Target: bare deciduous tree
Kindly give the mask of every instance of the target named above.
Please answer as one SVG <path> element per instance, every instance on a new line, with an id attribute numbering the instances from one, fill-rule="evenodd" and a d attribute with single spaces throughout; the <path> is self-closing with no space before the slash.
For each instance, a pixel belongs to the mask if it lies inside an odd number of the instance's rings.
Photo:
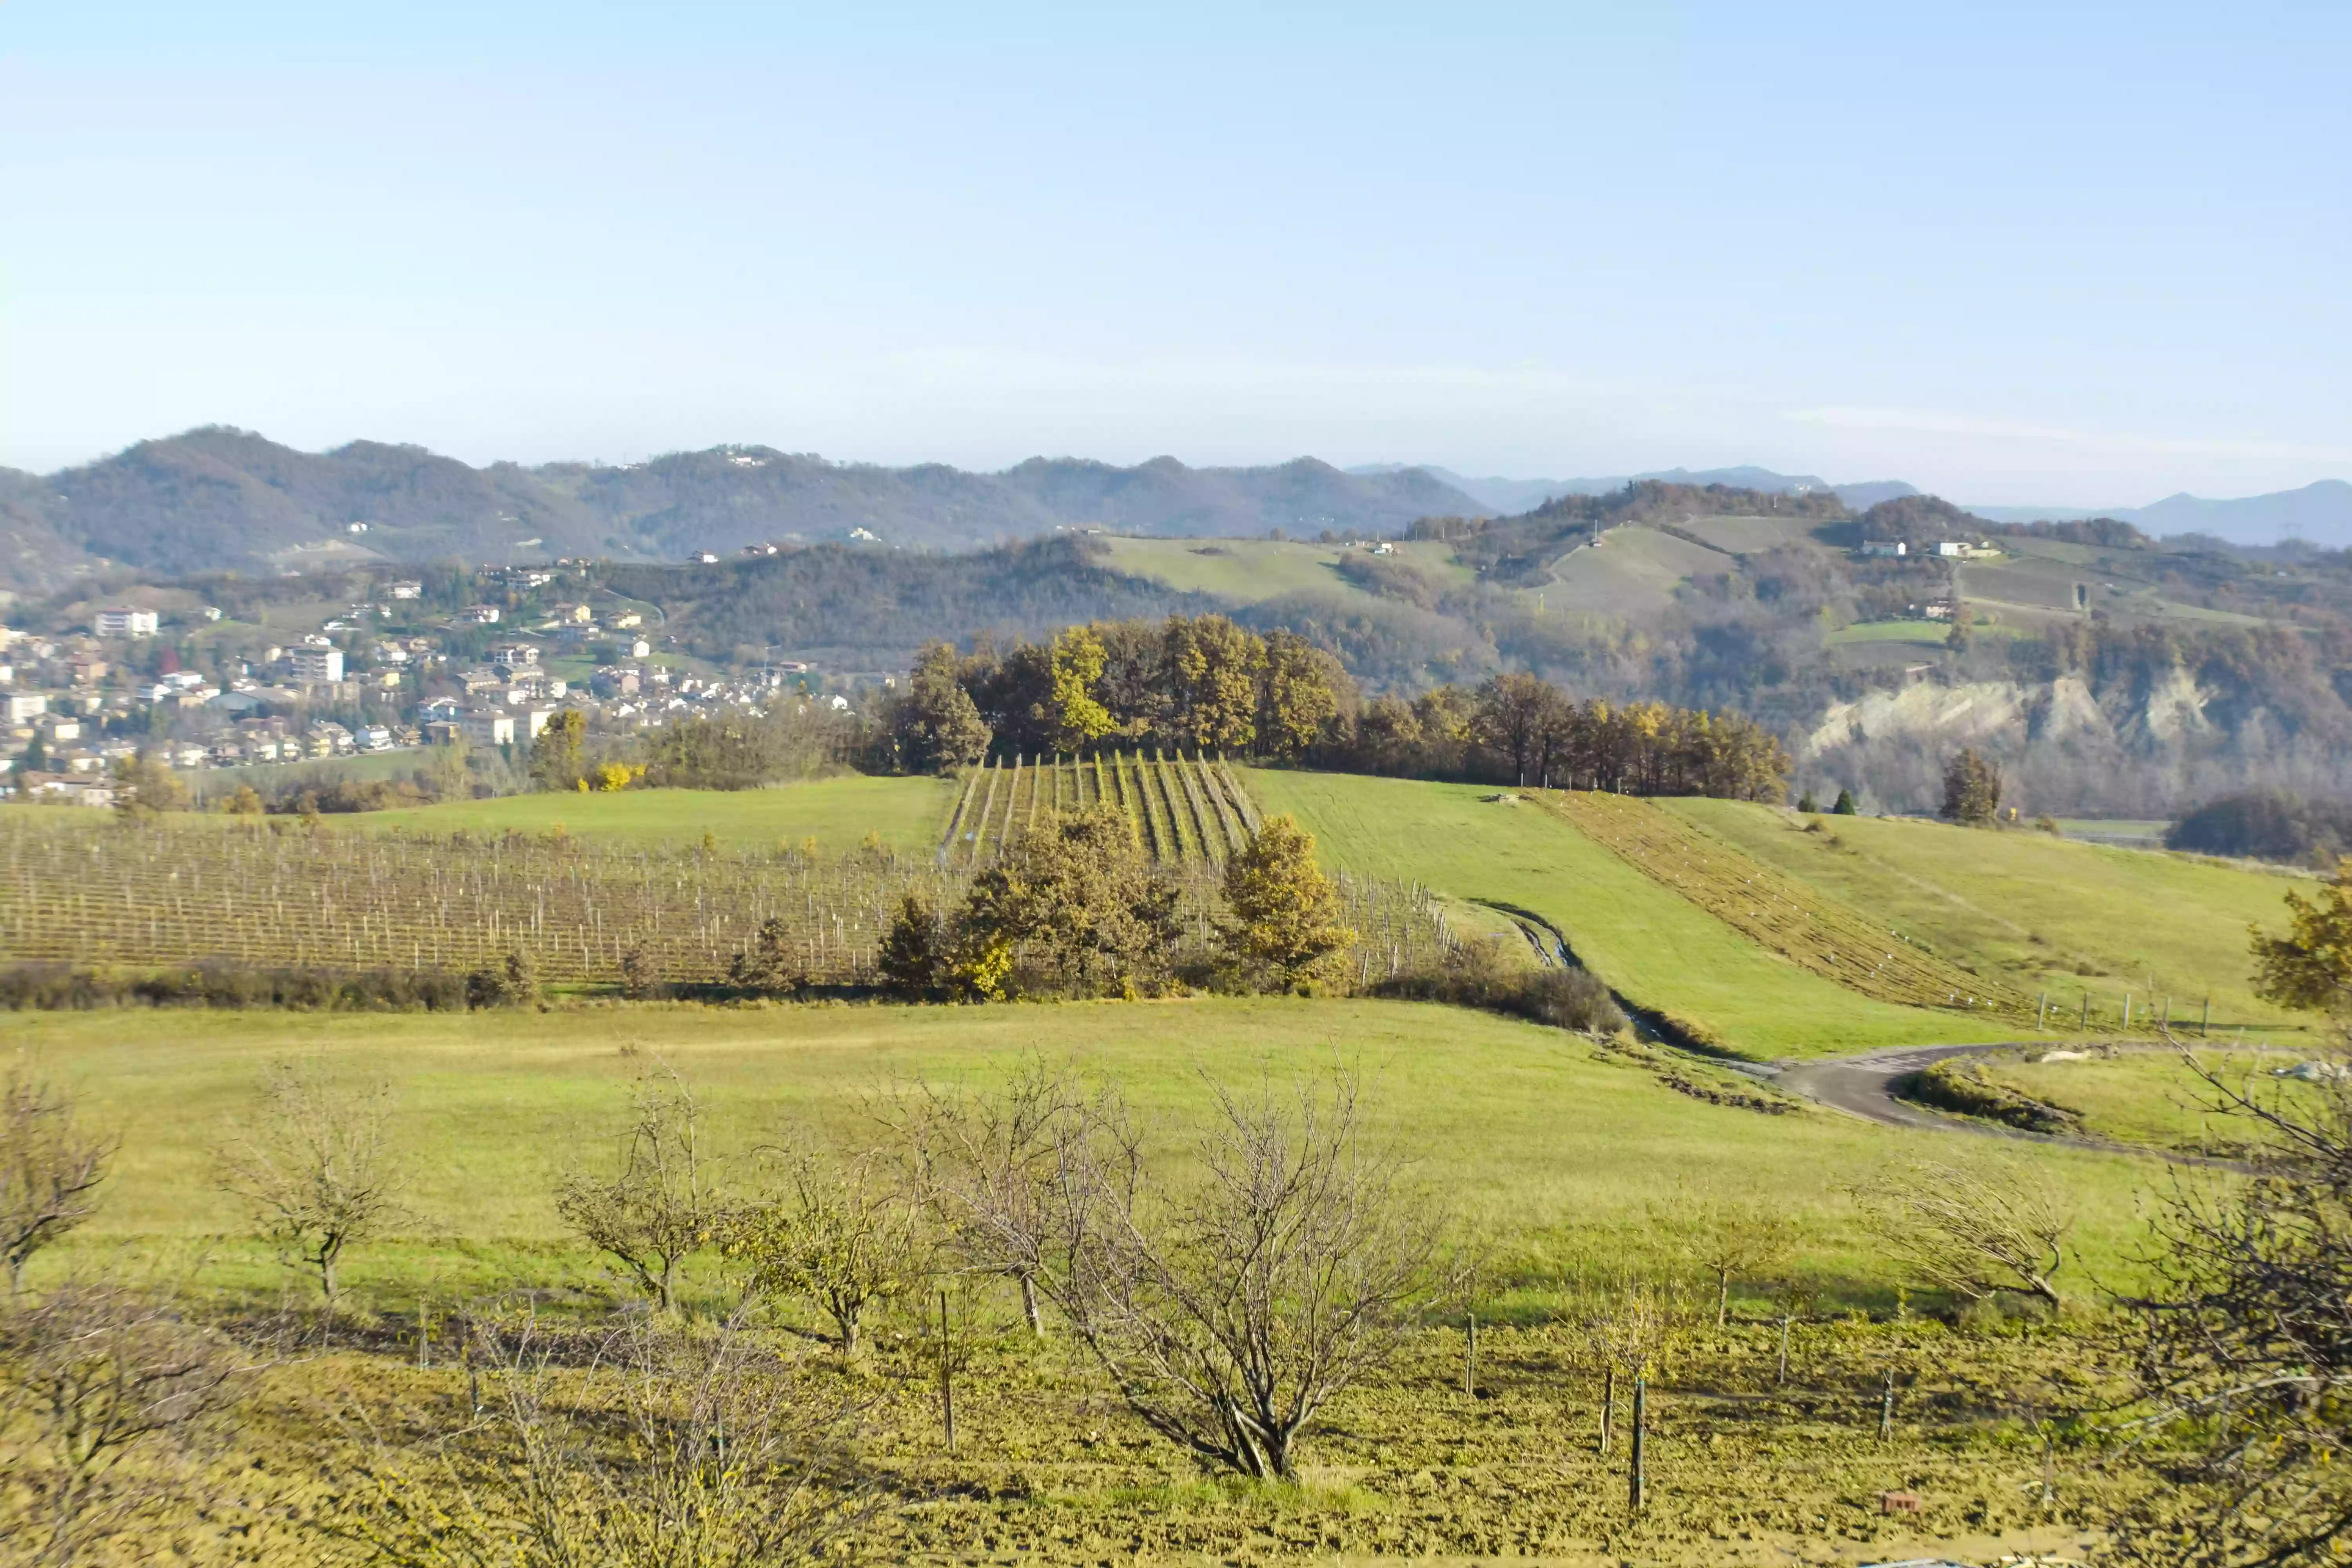
<path id="1" fill-rule="evenodd" d="M 563 1176 L 555 1196 L 558 1215 L 583 1239 L 619 1263 L 665 1313 L 676 1310 L 679 1270 L 685 1260 L 712 1243 L 726 1212 L 723 1197 L 712 1177 L 713 1162 L 703 1149 L 700 1106 L 684 1079 L 665 1065 L 642 1075 L 631 1091 L 632 1121 L 620 1137 L 615 1171 L 606 1179 L 576 1169 Z"/>
<path id="2" fill-rule="evenodd" d="M 2141 1436 L 2153 1438 L 2148 1456 L 2168 1481 L 2115 1522 L 2116 1554 L 2128 1562 L 2178 1568 L 2237 1568 L 2242 1564 L 2299 1565 L 2339 1563 L 2352 1534 L 2352 1477 L 2340 1460 L 2352 1447 L 2352 1079 L 2333 1075 L 2275 1095 L 2237 1082 L 2183 1050 L 2210 1113 L 2235 1119 L 2252 1131 L 2252 1174 L 2232 1180 L 2180 1174 L 2152 1218 L 2141 1292 L 2121 1302 L 2140 1318 L 2137 1361 Z"/>
<path id="3" fill-rule="evenodd" d="M 1975 1300 L 2004 1293 L 2037 1298 L 2057 1309 L 2063 1300 L 2053 1281 L 2063 1261 L 2065 1238 L 2073 1225 L 2072 1207 L 2046 1173 L 2014 1161 L 1990 1160 L 1969 1164 L 1922 1164 L 1892 1173 L 1862 1193 L 1895 1261 L 1922 1283 Z"/>
<path id="4" fill-rule="evenodd" d="M 728 1568 L 820 1559 L 871 1517 L 874 1490 L 851 1446 L 860 1411 L 796 1363 L 745 1334 L 740 1316 L 693 1333 L 644 1317 L 605 1332 L 558 1340 L 528 1317 L 475 1327 L 470 1353 L 488 1373 L 478 1418 L 436 1445 L 429 1463 L 383 1444 L 360 1489 L 353 1531 L 380 1561 L 410 1568 Z"/>
<path id="5" fill-rule="evenodd" d="M 19 1301 L 0 1310 L 0 1467 L 9 1483 L 0 1487 L 0 1540 L 9 1543 L 8 1561 L 44 1565 L 69 1564 L 145 1520 L 170 1498 L 168 1457 L 180 1449 L 228 1400 L 240 1361 L 236 1347 L 220 1335 L 185 1321 L 169 1292 L 115 1278 L 71 1279 L 36 1304 Z"/>
<path id="6" fill-rule="evenodd" d="M 117 1141 L 78 1129 L 72 1099 L 18 1061 L 0 1079 L 0 1258 L 8 1270 L 11 1294 L 21 1294 L 26 1266 L 36 1253 L 80 1224 L 93 1212 Z"/>
<path id="7" fill-rule="evenodd" d="M 1101 1109 L 1101 1097 L 1070 1074 L 1032 1058 L 994 1093 L 971 1093 L 924 1085 L 884 1109 L 882 1116 L 909 1151 L 928 1195 L 943 1213 L 946 1228 L 971 1268 L 1011 1279 L 1019 1288 L 1025 1321 L 1034 1335 L 1045 1332 L 1038 1288 L 1054 1225 L 1062 1149 Z"/>
<path id="8" fill-rule="evenodd" d="M 866 1311 L 917 1289 L 929 1271 L 932 1248 L 919 1203 L 875 1152 L 837 1160 L 802 1151 L 783 1157 L 782 1179 L 767 1198 L 741 1206 L 726 1221 L 722 1249 L 747 1270 L 746 1288 L 753 1295 L 796 1299 L 815 1307 L 834 1324 L 834 1341 L 845 1355 L 856 1353 Z"/>
<path id="9" fill-rule="evenodd" d="M 1269 1089 L 1254 1100 L 1216 1090 L 1217 1119 L 1198 1141 L 1202 1179 L 1164 1194 L 1149 1181 L 1132 1122 L 1108 1099 L 1061 1131 L 1052 1232 L 1040 1283 L 1133 1412 L 1153 1430 L 1207 1461 L 1257 1479 L 1294 1475 L 1296 1439 L 1330 1399 L 1389 1357 L 1402 1329 L 1400 1309 L 1425 1281 L 1438 1226 L 1402 1180 L 1394 1155 L 1364 1148 L 1358 1084 L 1340 1074 L 1324 1084 L 1302 1083 L 1286 1100 Z"/>
<path id="10" fill-rule="evenodd" d="M 1792 1218 L 1762 1204 L 1709 1190 L 1687 1189 L 1655 1216 L 1658 1227 L 1673 1239 L 1679 1253 L 1711 1277 L 1715 1286 L 1717 1323 L 1720 1327 L 1728 1321 L 1728 1288 L 1735 1280 L 1769 1272 L 1789 1255 L 1797 1239 L 1798 1226 Z"/>
<path id="11" fill-rule="evenodd" d="M 220 1184 L 247 1203 L 263 1237 L 277 1243 L 288 1261 L 317 1275 L 330 1320 L 339 1304 L 341 1263 L 349 1248 L 375 1236 L 402 1215 L 397 1196 L 404 1174 L 392 1143 L 390 1123 L 394 1096 L 387 1084 L 352 1089 L 336 1084 L 317 1064 L 278 1063 L 267 1070 L 260 1089 L 258 1114 L 219 1155 Z"/>

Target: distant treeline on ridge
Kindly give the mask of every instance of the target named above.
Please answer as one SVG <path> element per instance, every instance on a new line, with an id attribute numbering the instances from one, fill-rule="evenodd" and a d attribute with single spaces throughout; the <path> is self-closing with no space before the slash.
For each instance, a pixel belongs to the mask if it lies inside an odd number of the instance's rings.
<path id="1" fill-rule="evenodd" d="M 1745 718 L 1646 703 L 1575 702 L 1552 684 L 1527 674 L 1499 674 L 1474 689 L 1443 684 L 1412 700 L 1383 695 L 1365 703 L 1336 658 L 1290 632 L 1255 633 L 1218 616 L 1172 616 L 1163 621 L 1123 620 L 1069 627 L 1047 641 L 982 642 L 969 654 L 939 641 L 921 651 L 906 691 L 886 708 L 881 741 L 889 766 L 935 772 L 997 756 L 1077 753 L 1106 745 L 1211 751 L 1349 771 L 1494 783 L 1779 801 L 1785 795 L 1791 761 L 1771 733 Z"/>

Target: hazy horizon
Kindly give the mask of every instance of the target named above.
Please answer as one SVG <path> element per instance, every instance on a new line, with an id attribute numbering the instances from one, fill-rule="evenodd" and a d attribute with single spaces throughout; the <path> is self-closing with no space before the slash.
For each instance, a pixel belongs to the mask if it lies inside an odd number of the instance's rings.
<path id="1" fill-rule="evenodd" d="M 88 8 L 38 0 L 8 7 L 0 103 L 14 240 L 0 292 L 0 464 L 47 472 L 200 424 L 233 424 L 313 451 L 358 438 L 415 443 L 471 461 L 623 460 L 735 441 L 891 465 L 934 460 L 987 471 L 1054 451 L 1127 465 L 1169 452 L 1192 464 L 1432 462 L 1465 475 L 1548 478 L 1751 464 L 1844 482 L 1893 478 L 1979 505 L 2097 506 L 2266 493 L 2352 473 L 2352 306 L 2335 275 L 2352 232 L 2339 193 L 2352 108 L 2332 80 L 2352 12 L 2282 6 L 2207 15 L 2098 5 L 1922 16 L 1832 6 L 1199 6 L 1170 18 L 1061 6 L 886 7 L 807 16 L 742 5 L 415 6 L 356 16 L 286 4 Z"/>

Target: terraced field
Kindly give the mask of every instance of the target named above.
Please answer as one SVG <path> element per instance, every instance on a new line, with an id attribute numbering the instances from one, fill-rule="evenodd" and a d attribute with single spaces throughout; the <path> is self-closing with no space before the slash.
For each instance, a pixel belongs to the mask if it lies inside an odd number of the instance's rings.
<path id="1" fill-rule="evenodd" d="M 1533 792 L 1527 797 L 1753 942 L 1795 964 L 1865 996 L 1907 1005 L 1998 1016 L 2037 1026 L 2042 1020 L 2040 1001 L 2008 984 L 1973 973 L 1919 947 L 1897 930 L 1705 833 L 1686 819 L 1643 799 L 1580 792 Z"/>
<path id="2" fill-rule="evenodd" d="M 968 864 L 981 862 L 1033 830 L 1049 813 L 1086 810 L 1107 802 L 1128 815 L 1140 847 L 1161 863 L 1203 862 L 1217 864 L 1246 843 L 1259 823 L 1257 808 L 1227 763 L 1202 756 L 1113 750 L 1084 758 L 1023 759 L 988 763 L 969 772 L 940 844 L 941 853 Z"/>
<path id="3" fill-rule="evenodd" d="M 2152 850 L 2073 842 L 2032 831 L 1970 829 L 1916 819 L 1823 816 L 1821 832 L 1806 832 L 1807 819 L 1774 807 L 1734 802 L 1675 799 L 1655 808 L 1694 825 L 1718 841 L 1905 933 L 1940 956 L 2018 992 L 2047 993 L 2071 1026 L 2086 1005 L 2092 1023 L 2120 1024 L 2125 999 L 2131 996 L 2136 1023 L 2152 1012 L 2193 1025 L 2210 1017 L 2212 1029 L 2306 1035 L 2307 1020 L 2263 1002 L 2252 993 L 2247 927 L 2284 928 L 2283 894 L 2308 879 Z"/>

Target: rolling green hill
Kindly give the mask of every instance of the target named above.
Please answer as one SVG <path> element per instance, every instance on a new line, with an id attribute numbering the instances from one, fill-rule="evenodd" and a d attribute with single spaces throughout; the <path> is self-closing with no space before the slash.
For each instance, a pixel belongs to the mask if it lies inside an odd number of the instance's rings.
<path id="1" fill-rule="evenodd" d="M 866 1096 L 917 1078 L 986 1082 L 1030 1052 L 1108 1074 L 1149 1120 L 1202 1110 L 1213 1080 L 1242 1085 L 1350 1066 L 1365 1077 L 1375 1131 L 1442 1179 L 1465 1225 L 1541 1251 L 1633 1230 L 1686 1184 L 1766 1191 L 1807 1225 L 1806 1269 L 1834 1288 L 1876 1293 L 1889 1286 L 1845 1189 L 1899 1152 L 1903 1133 L 1824 1114 L 1774 1116 L 1706 1104 L 1671 1090 L 1635 1063 L 1601 1059 L 1555 1030 L 1438 1005 L 1358 1001 L 1206 999 L 1190 1002 L 1001 1007 L 569 1008 L 548 1014 L 362 1016 L 243 1015 L 230 1030 L 205 1013 L 155 1014 L 132 1032 L 110 1014 L 0 1015 L 0 1048 L 29 1047 L 70 1067 L 93 1120 L 125 1133 L 121 1160 L 101 1215 L 59 1255 L 185 1246 L 236 1232 L 237 1211 L 209 1176 L 215 1131 L 246 1108 L 263 1063 L 299 1056 L 352 1079 L 385 1080 L 399 1095 L 395 1141 L 415 1158 L 409 1218 L 394 1238 L 354 1254 L 350 1285 L 392 1310 L 421 1289 L 440 1297 L 596 1271 L 552 1211 L 553 1181 L 621 1115 L 624 1087 L 656 1056 L 698 1086 L 715 1147 L 742 1148 L 799 1124 L 867 1137 Z M 2044 1157 L 2084 1198 L 2085 1249 L 2110 1258 L 2131 1227 L 2132 1161 L 2053 1150 Z M 274 1290 L 280 1274 L 266 1244 L 213 1242 L 212 1289 Z M 1152 1152 L 1182 1152 L 1164 1130 Z"/>
<path id="2" fill-rule="evenodd" d="M 2223 866 L 2183 856 L 2073 842 L 2044 834 L 1963 828 L 1914 819 L 1822 817 L 1823 832 L 1804 832 L 1808 819 L 1773 807 L 1732 802 L 1675 800 L 1663 805 L 1721 839 L 1922 939 L 1938 954 L 2073 1008 L 2088 989 L 2097 1009 L 2113 1013 L 2128 989 L 2144 1013 L 2148 996 L 2171 997 L 2174 1018 L 2195 1021 L 2206 995 L 2212 996 L 2215 1028 L 2301 1029 L 2304 1024 L 2251 994 L 2247 929 L 2253 922 L 2279 928 L 2289 876 Z"/>
<path id="3" fill-rule="evenodd" d="M 1266 813 L 1290 812 L 1315 835 L 1326 861 L 1370 875 L 1418 881 L 1444 895 L 1513 906 L 1541 917 L 1562 931 L 1577 957 L 1637 1006 L 1662 1015 L 1717 1047 L 1758 1059 L 1832 1054 L 1912 1043 L 1986 1041 L 2011 1037 L 1995 1021 L 1871 1001 L 1768 952 L 1556 817 L 1531 805 L 1500 804 L 1490 787 L 1247 769 L 1244 779 Z"/>

